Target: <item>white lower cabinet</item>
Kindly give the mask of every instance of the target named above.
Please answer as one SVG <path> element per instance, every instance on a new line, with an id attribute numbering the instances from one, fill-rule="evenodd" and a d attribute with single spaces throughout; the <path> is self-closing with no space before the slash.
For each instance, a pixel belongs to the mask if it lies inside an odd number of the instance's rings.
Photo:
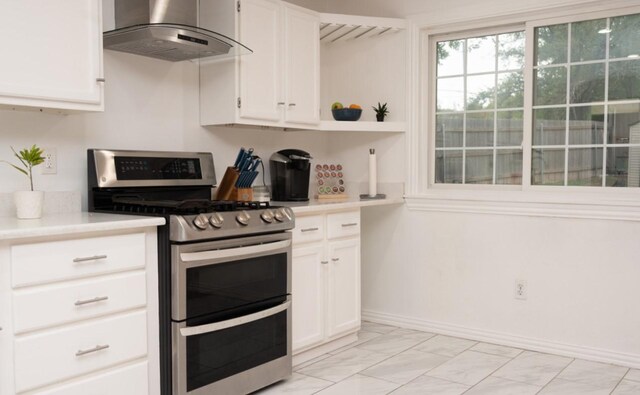
<path id="1" fill-rule="evenodd" d="M 298 354 L 326 344 L 358 331 L 360 327 L 360 218 L 359 209 L 346 212 L 328 213 L 307 216 L 299 215 L 296 219 L 296 228 L 294 232 L 292 262 L 293 335 L 293 355 Z M 350 231 L 343 233 L 334 233 L 330 235 L 325 230 L 333 226 L 342 229 L 342 225 Z"/>
<path id="2" fill-rule="evenodd" d="M 90 237 L 82 233 L 59 236 L 0 242 L 0 361 L 0 395 L 27 394 L 67 395 L 72 394 L 133 394 L 139 395 L 155 392 L 157 375 L 151 373 L 158 369 L 157 354 L 157 293 L 153 284 L 157 275 L 156 228 L 147 228 L 141 230 L 96 232 Z"/>

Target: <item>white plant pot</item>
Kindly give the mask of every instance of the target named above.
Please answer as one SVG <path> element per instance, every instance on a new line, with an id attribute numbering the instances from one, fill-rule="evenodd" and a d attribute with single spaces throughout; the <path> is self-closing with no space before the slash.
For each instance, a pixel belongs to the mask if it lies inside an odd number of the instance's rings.
<path id="1" fill-rule="evenodd" d="M 14 201 L 16 206 L 18 219 L 36 219 L 41 218 L 44 198 L 44 191 L 16 191 L 14 194 Z"/>

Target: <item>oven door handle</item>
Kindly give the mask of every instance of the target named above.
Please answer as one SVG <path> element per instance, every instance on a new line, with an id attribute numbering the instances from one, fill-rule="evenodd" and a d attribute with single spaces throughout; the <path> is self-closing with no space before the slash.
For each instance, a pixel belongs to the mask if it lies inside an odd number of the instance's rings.
<path id="1" fill-rule="evenodd" d="M 193 327 L 180 328 L 180 334 L 185 337 L 209 333 L 241 325 L 262 319 L 279 313 L 288 309 L 291 305 L 291 301 L 287 299 L 287 301 L 277 306 L 258 312 L 244 316 L 224 321 Z"/>
<path id="2" fill-rule="evenodd" d="M 190 266 L 199 266 L 199 263 L 210 263 L 210 261 L 225 259 L 230 258 L 235 258 L 248 255 L 264 254 L 265 253 L 288 248 L 291 244 L 291 240 L 285 240 L 271 243 L 234 248 L 196 252 L 180 253 L 180 260 Z"/>

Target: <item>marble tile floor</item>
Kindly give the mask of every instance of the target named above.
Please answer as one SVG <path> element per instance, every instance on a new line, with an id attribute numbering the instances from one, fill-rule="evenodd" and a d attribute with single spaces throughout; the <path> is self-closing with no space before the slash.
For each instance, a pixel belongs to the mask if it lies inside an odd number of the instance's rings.
<path id="1" fill-rule="evenodd" d="M 478 394 L 501 395 L 537 394 L 588 395 L 593 394 L 640 395 L 640 370 L 607 364 L 536 352 L 441 335 L 367 322 L 363 322 L 358 341 L 295 367 L 292 377 L 255 393 L 259 395 L 285 394 L 290 395 L 355 395 L 359 394 L 374 395 L 423 395 L 430 394 L 441 395 Z"/>

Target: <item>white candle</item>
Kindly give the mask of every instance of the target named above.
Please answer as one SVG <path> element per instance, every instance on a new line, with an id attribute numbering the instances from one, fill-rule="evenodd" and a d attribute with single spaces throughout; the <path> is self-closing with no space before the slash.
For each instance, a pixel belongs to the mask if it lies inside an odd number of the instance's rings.
<path id="1" fill-rule="evenodd" d="M 369 152 L 369 196 L 373 198 L 377 195 L 377 171 L 376 158 L 375 149 L 370 149 Z"/>

